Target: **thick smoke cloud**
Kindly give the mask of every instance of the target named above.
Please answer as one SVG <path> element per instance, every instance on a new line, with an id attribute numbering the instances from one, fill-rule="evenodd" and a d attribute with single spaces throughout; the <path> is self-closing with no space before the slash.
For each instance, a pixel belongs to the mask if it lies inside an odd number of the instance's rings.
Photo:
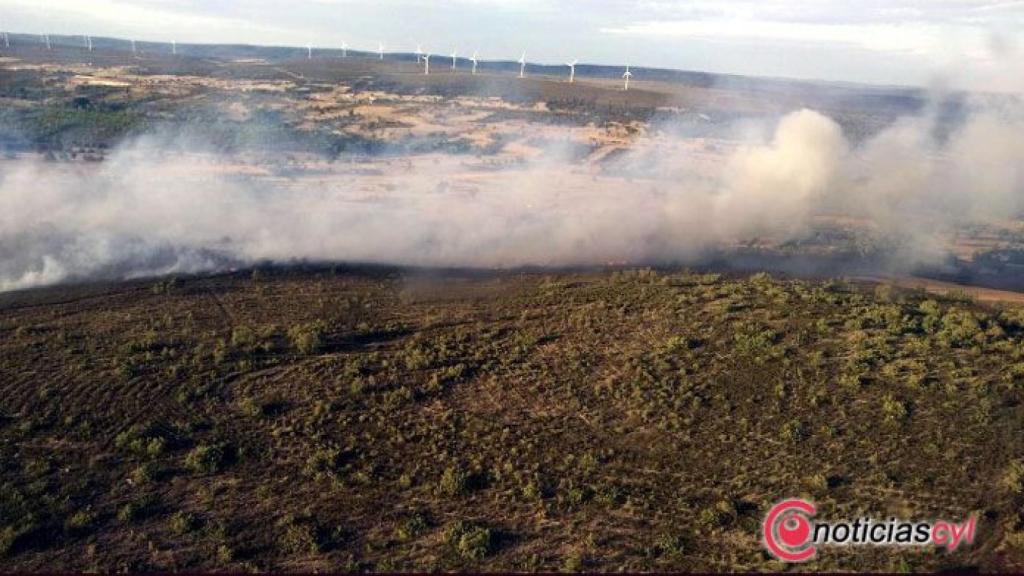
<path id="1" fill-rule="evenodd" d="M 801 237 L 815 214 L 842 213 L 872 220 L 877 235 L 898 241 L 898 259 L 908 266 L 936 258 L 943 250 L 943 235 L 969 220 L 1013 217 L 1021 208 L 1024 158 L 1024 124 L 1015 106 L 977 102 L 972 114 L 949 134 L 941 135 L 939 114 L 904 119 L 858 147 L 852 147 L 834 121 L 816 112 L 802 109 L 780 119 L 769 138 L 740 142 L 708 175 L 687 172 L 685 158 L 666 158 L 653 164 L 644 181 L 592 176 L 564 154 L 552 149 L 542 159 L 470 185 L 452 185 L 451 165 L 423 163 L 383 176 L 385 188 L 361 186 L 359 176 L 288 179 L 251 166 L 252 177 L 218 167 L 238 163 L 237 158 L 194 152 L 206 148 L 192 139 L 155 136 L 125 144 L 100 166 L 23 160 L 3 163 L 0 174 L 0 291 L 93 277 L 117 278 L 213 270 L 259 261 L 327 260 L 437 266 L 496 267 L 691 262 L 708 249 L 763 234 L 782 239 Z"/>
<path id="2" fill-rule="evenodd" d="M 887 237 L 897 252 L 892 256 L 908 266 L 938 261 L 948 252 L 950 237 L 965 224 L 1003 222 L 1018 217 L 1024 206 L 1024 118 L 1018 103 L 1005 99 L 998 101 L 976 99 L 970 103 L 966 119 L 950 130 L 939 112 L 901 120 L 854 152 L 841 169 L 841 180 L 834 185 L 836 205 L 845 213 L 870 219 L 876 227 L 878 236 Z"/>
<path id="3" fill-rule="evenodd" d="M 801 110 L 784 117 L 779 123 L 770 145 L 742 147 L 724 167 L 723 175 L 726 185 L 716 204 L 716 211 L 734 237 L 760 233 L 771 234 L 788 225 L 798 230 L 836 178 L 836 172 L 846 156 L 848 148 L 839 125 L 821 114 L 808 110 Z"/>

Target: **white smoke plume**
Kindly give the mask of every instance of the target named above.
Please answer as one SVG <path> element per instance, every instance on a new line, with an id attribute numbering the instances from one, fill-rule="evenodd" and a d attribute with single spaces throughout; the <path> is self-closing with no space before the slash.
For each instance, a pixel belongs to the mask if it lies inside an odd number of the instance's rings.
<path id="1" fill-rule="evenodd" d="M 871 219 L 881 234 L 893 239 L 898 255 L 908 265 L 939 260 L 949 249 L 949 238 L 966 224 L 1003 222 L 1017 218 L 1024 207 L 1024 117 L 1019 104 L 1005 99 L 997 102 L 974 99 L 968 106 L 967 118 L 946 135 L 940 113 L 933 111 L 922 116 L 901 120 L 856 150 L 842 168 L 842 178 L 833 188 L 836 203 L 844 213 Z"/>
<path id="2" fill-rule="evenodd" d="M 980 103 L 951 134 L 942 135 L 938 114 L 904 119 L 856 148 L 847 141 L 837 123 L 817 112 L 801 109 L 780 119 L 770 139 L 742 142 L 709 174 L 688 172 L 686 157 L 657 161 L 644 180 L 598 177 L 551 150 L 546 159 L 487 178 L 465 182 L 453 178 L 450 164 L 415 163 L 411 170 L 392 170 L 369 187 L 355 175 L 290 180 L 258 167 L 246 167 L 252 177 L 217 166 L 238 164 L 238 158 L 196 153 L 204 144 L 185 138 L 148 137 L 124 145 L 99 166 L 24 160 L 0 162 L 0 291 L 95 277 L 115 278 L 211 270 L 260 261 L 288 262 L 298 260 L 368 262 L 431 266 L 501 267 L 691 262 L 709 248 L 753 236 L 800 237 L 815 214 L 838 212 L 872 220 L 880 235 L 901 239 L 901 256 L 908 265 L 931 259 L 942 252 L 942 235 L 970 220 L 1014 217 L 1021 209 L 1024 178 L 1024 122 L 1014 105 Z"/>

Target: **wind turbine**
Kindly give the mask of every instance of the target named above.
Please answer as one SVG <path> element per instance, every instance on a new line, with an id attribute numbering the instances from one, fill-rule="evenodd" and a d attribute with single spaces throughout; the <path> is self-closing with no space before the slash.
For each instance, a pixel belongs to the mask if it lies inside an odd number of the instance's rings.
<path id="1" fill-rule="evenodd" d="M 455 71 L 457 66 L 457 50 L 453 48 L 452 55 L 451 53 L 452 63 L 452 71 Z"/>
<path id="2" fill-rule="evenodd" d="M 472 75 L 476 75 L 477 73 L 478 61 L 477 57 L 478 53 L 475 51 L 470 59 L 472 63 Z"/>
<path id="3" fill-rule="evenodd" d="M 307 59 L 312 59 L 312 46 L 311 44 L 307 44 Z"/>
<path id="4" fill-rule="evenodd" d="M 417 44 L 415 54 L 417 58 L 417 64 L 422 63 L 423 55 L 423 51 L 421 47 L 421 45 Z"/>
<path id="5" fill-rule="evenodd" d="M 6 49 L 10 48 L 9 34 L 5 31 L 3 34 L 4 45 Z"/>
<path id="6" fill-rule="evenodd" d="M 85 37 L 86 42 L 86 46 L 89 52 L 93 51 L 93 45 L 91 36 L 87 35 Z"/>
<path id="7" fill-rule="evenodd" d="M 172 40 L 172 53 L 173 55 L 177 55 L 176 40 Z"/>
<path id="8" fill-rule="evenodd" d="M 429 75 L 429 62 L 430 56 L 429 52 L 424 54 L 422 57 L 422 61 L 424 64 L 424 75 Z"/>
<path id="9" fill-rule="evenodd" d="M 49 34 L 45 34 L 44 36 L 44 40 L 47 50 L 52 50 L 51 39 Z"/>
<path id="10" fill-rule="evenodd" d="M 137 49 L 136 42 L 133 38 L 130 42 L 131 42 L 131 50 L 133 54 L 133 55 L 137 54 Z"/>
<path id="11" fill-rule="evenodd" d="M 525 78 L 526 58 L 526 53 L 524 50 L 521 57 L 518 61 L 520 65 L 520 73 L 519 78 Z"/>
<path id="12" fill-rule="evenodd" d="M 379 59 L 382 60 L 384 59 L 384 53 L 385 47 L 383 43 L 384 42 L 379 42 L 378 50 L 379 54 Z"/>
<path id="13" fill-rule="evenodd" d="M 633 75 L 630 70 L 627 64 L 626 70 L 622 77 L 623 77 L 624 81 L 624 90 L 627 91 L 629 90 L 629 82 Z"/>
<path id="14" fill-rule="evenodd" d="M 571 68 L 570 69 L 570 77 L 569 81 L 570 83 L 574 83 L 575 71 L 575 67 L 578 62 L 579 61 L 574 59 L 571 63 L 567 63 L 566 65 Z"/>

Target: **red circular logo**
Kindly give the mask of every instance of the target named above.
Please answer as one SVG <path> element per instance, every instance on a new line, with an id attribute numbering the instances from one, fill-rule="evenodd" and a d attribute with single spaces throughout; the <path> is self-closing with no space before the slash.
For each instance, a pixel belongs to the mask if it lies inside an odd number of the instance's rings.
<path id="1" fill-rule="evenodd" d="M 776 504 L 768 513 L 763 524 L 764 544 L 771 554 L 781 560 L 789 562 L 803 562 L 814 557 L 817 550 L 812 541 L 812 518 L 816 513 L 816 508 L 812 503 L 797 499 L 789 499 Z"/>

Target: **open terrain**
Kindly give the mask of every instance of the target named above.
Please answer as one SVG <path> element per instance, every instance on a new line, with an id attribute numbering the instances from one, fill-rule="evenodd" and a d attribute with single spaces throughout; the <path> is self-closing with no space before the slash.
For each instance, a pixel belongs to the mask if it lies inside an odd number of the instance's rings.
<path id="1" fill-rule="evenodd" d="M 3 565 L 8 569 L 115 570 L 251 569 L 304 570 L 779 570 L 760 547 L 759 525 L 768 507 L 782 497 L 812 497 L 827 516 L 980 517 L 978 543 L 954 555 L 931 550 L 827 551 L 804 569 L 1021 569 L 1024 445 L 1019 380 L 1024 371 L 1024 316 L 1019 308 L 995 308 L 882 286 L 647 270 L 565 273 L 470 273 L 341 269 L 265 269 L 228 275 L 41 290 L 0 296 L 0 461 Z"/>
<path id="2" fill-rule="evenodd" d="M 0 182 L 7 194 L 28 191 L 0 220 L 0 571 L 247 570 L 324 571 L 750 571 L 787 569 L 764 552 L 759 533 L 767 508 L 784 497 L 804 496 L 818 503 L 822 517 L 979 518 L 978 541 L 954 554 L 931 549 L 824 549 L 817 560 L 793 570 L 1024 570 L 1024 308 L 1024 226 L 1017 215 L 945 227 L 926 239 L 935 253 L 909 264 L 894 257 L 910 218 L 887 227 L 838 203 L 785 213 L 780 227 L 706 230 L 715 203 L 672 203 L 724 174 L 765 135 L 745 136 L 803 107 L 826 113 L 853 148 L 925 109 L 937 110 L 933 131 L 950 131 L 964 112 L 962 94 L 933 104 L 917 91 L 639 69 L 628 93 L 621 88 L 621 68 L 581 65 L 571 86 L 558 67 L 535 65 L 522 81 L 513 62 L 486 62 L 477 76 L 443 66 L 424 77 L 411 54 L 375 55 L 243 46 L 167 46 L 99 39 L 92 53 L 63 37 L 48 51 L 34 37 L 13 35 L 13 49 L 0 54 Z M 931 150 L 923 167 L 949 161 Z"/>

